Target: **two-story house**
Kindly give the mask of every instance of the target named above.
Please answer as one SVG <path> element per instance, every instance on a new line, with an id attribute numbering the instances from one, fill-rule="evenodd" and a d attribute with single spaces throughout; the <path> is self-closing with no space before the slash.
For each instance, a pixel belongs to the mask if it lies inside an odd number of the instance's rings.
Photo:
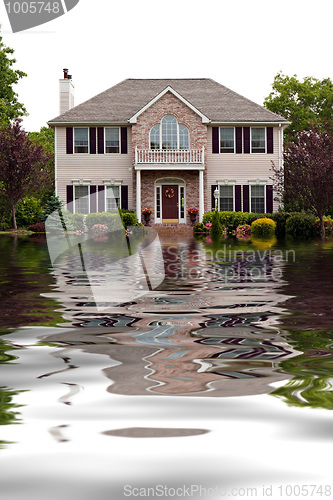
<path id="1" fill-rule="evenodd" d="M 127 79 L 74 108 L 72 79 L 64 69 L 64 78 L 60 80 L 60 116 L 49 121 L 49 125 L 55 128 L 55 172 L 56 192 L 72 212 L 88 213 L 112 210 L 116 204 L 123 208 L 135 209 L 139 221 L 144 207 L 152 208 L 151 221 L 156 224 L 170 223 L 185 224 L 189 222 L 188 208 L 197 208 L 200 221 L 205 211 L 215 208 L 214 191 L 219 190 L 218 202 L 220 210 L 271 212 L 278 208 L 270 178 L 272 162 L 282 167 L 283 157 L 283 130 L 289 123 L 283 118 L 210 79 Z"/>

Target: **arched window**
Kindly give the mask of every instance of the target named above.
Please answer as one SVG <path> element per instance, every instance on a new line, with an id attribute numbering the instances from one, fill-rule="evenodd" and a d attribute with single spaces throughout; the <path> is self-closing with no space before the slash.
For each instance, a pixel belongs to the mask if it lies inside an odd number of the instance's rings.
<path id="1" fill-rule="evenodd" d="M 182 125 L 178 125 L 178 123 L 175 117 L 171 115 L 167 115 L 162 118 L 161 124 L 156 125 L 151 129 L 150 134 L 150 149 L 168 149 L 172 150 L 183 149 L 189 149 L 189 132 L 186 126 Z"/>

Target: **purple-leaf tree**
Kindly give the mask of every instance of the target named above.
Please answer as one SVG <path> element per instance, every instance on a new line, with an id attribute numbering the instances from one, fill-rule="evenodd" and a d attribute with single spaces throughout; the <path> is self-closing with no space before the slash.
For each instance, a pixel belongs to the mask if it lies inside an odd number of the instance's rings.
<path id="1" fill-rule="evenodd" d="M 37 193 L 44 188 L 49 186 L 51 182 L 50 174 L 48 170 L 48 166 L 50 161 L 50 154 L 46 153 L 41 146 L 38 146 L 32 142 L 18 121 L 12 125 L 6 125 L 0 129 L 0 180 L 2 183 L 3 193 L 11 208 L 13 217 L 13 227 L 17 229 L 16 219 L 15 215 L 17 203 L 27 195 Z"/>
<path id="2" fill-rule="evenodd" d="M 312 125 L 309 131 L 302 131 L 297 135 L 297 139 L 295 143 L 290 143 L 284 154 L 284 169 L 280 169 L 273 165 L 275 190 L 278 194 L 282 194 L 283 188 L 287 193 L 289 198 L 293 196 L 302 198 L 304 207 L 309 210 L 316 213 L 320 220 L 321 228 L 321 237 L 325 238 L 324 214 L 333 204 L 333 135 L 329 127 L 316 127 Z"/>

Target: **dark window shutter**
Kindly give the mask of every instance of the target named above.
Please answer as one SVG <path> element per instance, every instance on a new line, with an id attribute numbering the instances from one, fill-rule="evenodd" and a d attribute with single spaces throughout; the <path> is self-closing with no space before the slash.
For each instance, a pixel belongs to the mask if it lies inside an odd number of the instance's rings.
<path id="1" fill-rule="evenodd" d="M 237 154 L 241 154 L 242 152 L 242 128 L 240 127 L 236 127 L 236 152 Z"/>
<path id="2" fill-rule="evenodd" d="M 250 211 L 249 202 L 249 185 L 243 185 L 243 212 L 248 212 Z"/>
<path id="3" fill-rule="evenodd" d="M 243 128 L 244 140 L 244 153 L 250 153 L 250 129 L 249 127 L 245 127 Z"/>
<path id="4" fill-rule="evenodd" d="M 96 185 L 91 185 L 90 188 L 90 213 L 95 213 L 96 211 Z"/>
<path id="5" fill-rule="evenodd" d="M 217 186 L 216 183 L 215 185 L 211 185 L 211 203 L 212 209 L 214 212 L 215 208 L 215 201 L 214 192 Z"/>
<path id="6" fill-rule="evenodd" d="M 212 153 L 214 153 L 215 154 L 220 152 L 219 143 L 219 128 L 217 127 L 213 127 L 212 130 Z"/>
<path id="7" fill-rule="evenodd" d="M 128 208 L 128 186 L 126 185 L 122 185 L 121 188 L 121 208 L 127 210 Z"/>
<path id="8" fill-rule="evenodd" d="M 237 212 L 241 211 L 241 185 L 235 185 L 235 211 Z"/>
<path id="9" fill-rule="evenodd" d="M 96 129 L 95 127 L 91 127 L 89 130 L 89 140 L 90 144 L 89 151 L 90 149 L 90 154 L 96 154 Z"/>
<path id="10" fill-rule="evenodd" d="M 98 127 L 98 147 L 98 154 L 104 154 L 104 127 Z"/>
<path id="11" fill-rule="evenodd" d="M 74 186 L 72 185 L 67 185 L 66 188 L 66 192 L 67 208 L 72 214 L 73 212 L 73 204 L 74 190 Z"/>
<path id="12" fill-rule="evenodd" d="M 104 193 L 104 185 L 98 185 L 98 212 L 104 212 L 105 210 Z"/>
<path id="13" fill-rule="evenodd" d="M 66 153 L 69 154 L 73 154 L 73 128 L 71 127 L 67 127 L 66 130 Z"/>
<path id="14" fill-rule="evenodd" d="M 273 186 L 271 185 L 266 185 L 266 212 L 268 213 L 272 213 L 273 211 Z"/>
<path id="15" fill-rule="evenodd" d="M 121 154 L 127 154 L 127 127 L 121 127 Z"/>
<path id="16" fill-rule="evenodd" d="M 273 127 L 267 127 L 267 153 L 269 154 L 273 154 Z"/>

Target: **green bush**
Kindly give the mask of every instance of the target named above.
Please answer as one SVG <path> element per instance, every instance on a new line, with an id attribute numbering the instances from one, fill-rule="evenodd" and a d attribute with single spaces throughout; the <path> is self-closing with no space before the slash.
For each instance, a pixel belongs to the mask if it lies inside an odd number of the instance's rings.
<path id="1" fill-rule="evenodd" d="M 134 226 L 138 224 L 138 220 L 135 213 L 133 211 L 125 210 L 121 210 L 121 212 L 123 223 L 125 227 Z"/>
<path id="2" fill-rule="evenodd" d="M 215 240 L 219 239 L 222 235 L 223 231 L 220 219 L 220 215 L 218 211 L 216 211 L 213 213 L 212 222 L 211 220 L 212 224 L 210 231 L 210 234 L 211 238 Z"/>
<path id="3" fill-rule="evenodd" d="M 88 230 L 91 230 L 94 225 L 99 224 L 106 225 L 110 231 L 112 230 L 116 230 L 121 228 L 119 218 L 119 212 L 100 212 L 98 213 L 91 213 L 86 216 L 85 222 Z"/>
<path id="4" fill-rule="evenodd" d="M 251 223 L 251 232 L 252 236 L 258 237 L 261 238 L 267 238 L 273 236 L 275 233 L 276 226 L 276 222 L 270 218 L 266 217 L 261 218 L 257 219 Z"/>
<path id="5" fill-rule="evenodd" d="M 16 219 L 18 227 L 27 227 L 40 221 L 43 214 L 43 209 L 42 209 L 40 200 L 33 197 L 25 197 L 24 199 L 19 201 L 16 208 Z"/>
<path id="6" fill-rule="evenodd" d="M 51 214 L 56 211 L 57 211 L 62 208 L 64 204 L 54 192 L 48 199 L 44 205 L 43 208 L 43 213 L 40 219 L 43 222 L 45 222 L 46 218 Z"/>
<path id="7" fill-rule="evenodd" d="M 276 222 L 276 237 L 279 238 L 284 238 L 286 233 L 286 223 L 288 219 L 291 215 L 291 213 L 287 212 L 276 212 L 271 214 L 268 216 Z"/>
<path id="8" fill-rule="evenodd" d="M 304 239 L 308 239 L 314 237 L 316 233 L 316 217 L 313 215 L 302 213 L 294 213 L 287 219 L 286 224 L 286 234 L 287 234 L 295 238 Z"/>
<path id="9" fill-rule="evenodd" d="M 197 223 L 193 228 L 193 232 L 196 233 L 208 233 L 208 229 L 204 223 Z"/>
<path id="10" fill-rule="evenodd" d="M 72 230 L 79 231 L 83 231 L 85 230 L 84 223 L 84 215 L 80 213 L 76 213 L 74 214 L 67 214 L 67 216 L 72 226 Z"/>
<path id="11" fill-rule="evenodd" d="M 324 219 L 324 223 L 325 231 L 326 236 L 332 236 L 333 234 L 333 219 L 329 216 L 324 216 L 323 221 Z M 320 220 L 321 219 L 317 218 L 315 224 L 315 228 L 317 235 L 320 235 L 321 233 L 321 225 Z"/>

